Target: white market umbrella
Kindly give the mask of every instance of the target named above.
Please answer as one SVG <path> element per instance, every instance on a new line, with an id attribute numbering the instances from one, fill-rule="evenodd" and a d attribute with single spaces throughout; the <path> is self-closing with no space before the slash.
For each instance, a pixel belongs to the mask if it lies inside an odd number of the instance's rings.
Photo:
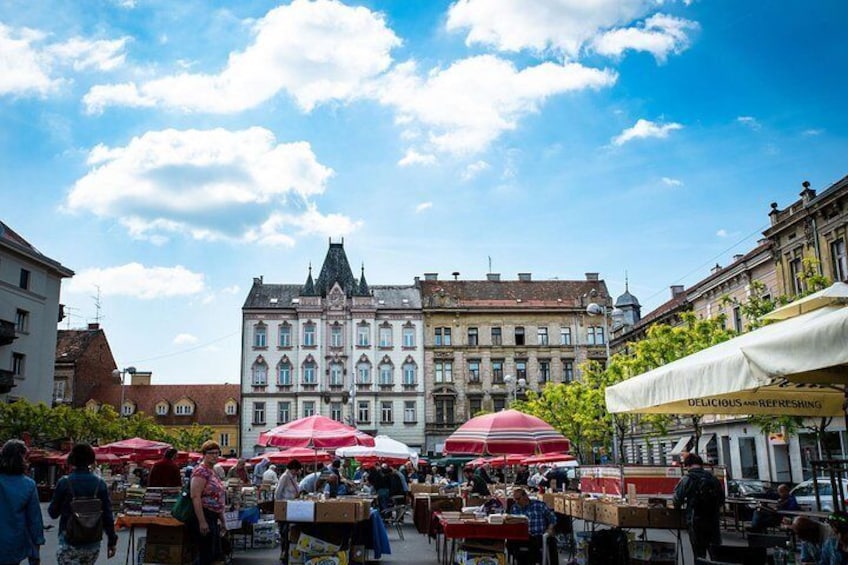
<path id="1" fill-rule="evenodd" d="M 848 306 L 826 305 L 810 312 L 755 330 L 609 387 L 605 391 L 607 409 L 612 413 L 727 414 L 750 414 L 816 416 L 843 416 L 844 386 L 848 384 Z"/>
<path id="2" fill-rule="evenodd" d="M 778 308 L 761 317 L 766 320 L 783 320 L 810 312 L 825 306 L 838 305 L 844 305 L 848 304 L 848 284 L 841 282 L 837 282 L 829 287 Z"/>
<path id="3" fill-rule="evenodd" d="M 335 451 L 336 455 L 342 457 L 355 457 L 385 459 L 408 459 L 412 458 L 417 459 L 417 452 L 413 451 L 405 444 L 386 435 L 377 435 L 374 439 L 374 447 L 359 446 L 355 446 L 340 448 Z"/>

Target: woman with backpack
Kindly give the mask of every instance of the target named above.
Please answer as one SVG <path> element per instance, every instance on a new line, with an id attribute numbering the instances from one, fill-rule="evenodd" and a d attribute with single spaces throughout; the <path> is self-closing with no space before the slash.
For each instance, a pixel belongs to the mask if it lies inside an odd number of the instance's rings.
<path id="1" fill-rule="evenodd" d="M 28 448 L 22 441 L 13 439 L 7 441 L 0 450 L 0 563 L 5 565 L 18 564 L 24 559 L 28 559 L 31 565 L 39 562 L 39 547 L 45 543 L 41 510 L 35 482 L 25 474 L 27 466 L 26 457 Z"/>
<path id="2" fill-rule="evenodd" d="M 115 531 L 110 496 L 105 482 L 94 474 L 91 469 L 95 462 L 95 452 L 89 444 L 80 443 L 73 446 L 68 458 L 68 464 L 73 467 L 72 472 L 59 480 L 47 511 L 53 519 L 60 518 L 57 563 L 61 565 L 92 565 L 97 561 L 100 551 L 103 533 L 107 534 L 107 557 L 111 559 L 116 554 L 117 538 Z"/>

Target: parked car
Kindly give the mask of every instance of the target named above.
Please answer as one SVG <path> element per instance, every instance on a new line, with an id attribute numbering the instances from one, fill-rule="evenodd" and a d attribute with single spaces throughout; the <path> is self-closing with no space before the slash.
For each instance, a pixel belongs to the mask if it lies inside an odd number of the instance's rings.
<path id="1" fill-rule="evenodd" d="M 770 482 L 766 481 L 751 479 L 730 479 L 727 484 L 727 489 L 728 497 L 733 498 L 745 498 L 778 499 L 778 495 L 775 487 Z"/>
<path id="2" fill-rule="evenodd" d="M 817 508 L 814 483 L 813 478 L 800 483 L 791 490 L 791 494 L 795 496 L 799 504 L 803 507 L 807 507 L 816 510 Z M 817 484 L 822 511 L 833 511 L 833 493 L 830 478 L 826 477 L 820 477 L 814 480 Z M 848 496 L 848 479 L 842 479 L 842 496 Z"/>

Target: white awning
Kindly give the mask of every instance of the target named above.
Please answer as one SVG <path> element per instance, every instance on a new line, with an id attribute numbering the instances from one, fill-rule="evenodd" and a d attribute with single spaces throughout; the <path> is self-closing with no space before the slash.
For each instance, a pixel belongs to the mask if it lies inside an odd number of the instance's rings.
<path id="1" fill-rule="evenodd" d="M 697 454 L 706 459 L 708 444 L 715 439 L 715 434 L 705 434 L 707 435 L 702 435 L 699 439 Z"/>
<path id="2" fill-rule="evenodd" d="M 686 436 L 679 439 L 672 450 L 670 454 L 672 456 L 680 455 L 681 452 L 683 452 L 692 440 L 692 436 Z"/>

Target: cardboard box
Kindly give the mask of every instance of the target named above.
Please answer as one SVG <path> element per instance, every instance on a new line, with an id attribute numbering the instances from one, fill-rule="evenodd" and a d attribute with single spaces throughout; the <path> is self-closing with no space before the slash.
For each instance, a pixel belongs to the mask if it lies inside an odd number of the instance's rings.
<path id="1" fill-rule="evenodd" d="M 676 563 L 677 559 L 677 547 L 675 543 L 671 542 L 645 541 L 629 541 L 629 551 L 632 563 L 642 564 L 647 563 L 654 565 L 658 565 L 668 563 Z"/>
<path id="2" fill-rule="evenodd" d="M 596 500 L 590 499 L 583 499 L 582 502 L 582 511 L 580 516 L 583 520 L 590 521 L 595 521 L 595 508 L 597 504 L 598 504 Z"/>
<path id="3" fill-rule="evenodd" d="M 546 492 L 542 494 L 542 499 L 545 504 L 550 508 L 554 508 L 554 501 L 557 494 L 550 492 Z"/>
<path id="4" fill-rule="evenodd" d="M 413 483 L 409 485 L 410 491 L 413 495 L 418 494 L 428 494 L 432 493 L 436 494 L 440 493 L 438 485 L 433 485 L 418 483 Z"/>
<path id="5" fill-rule="evenodd" d="M 682 509 L 666 508 L 649 508 L 649 517 L 648 519 L 649 527 L 654 528 L 682 529 L 686 529 L 685 516 Z"/>
<path id="6" fill-rule="evenodd" d="M 505 565 L 506 561 L 504 553 L 477 552 L 465 550 L 459 550 L 456 555 L 456 563 L 460 565 Z"/>
<path id="7" fill-rule="evenodd" d="M 573 517 L 582 518 L 583 512 L 583 503 L 584 499 L 581 497 L 568 497 L 568 514 Z"/>
<path id="8" fill-rule="evenodd" d="M 188 529 L 183 526 L 175 527 L 171 526 L 149 525 L 146 529 L 146 536 L 148 543 L 163 545 L 186 545 L 188 542 Z"/>
<path id="9" fill-rule="evenodd" d="M 315 507 L 316 503 L 314 501 L 296 500 L 288 501 L 285 500 L 281 501 L 275 501 L 274 508 L 274 519 L 278 521 L 311 522 L 315 522 Z"/>
<path id="10" fill-rule="evenodd" d="M 296 549 L 305 554 L 313 555 L 322 554 L 329 554 L 337 552 L 341 549 L 340 545 L 334 544 L 307 534 L 301 533 L 296 544 Z"/>
<path id="11" fill-rule="evenodd" d="M 559 495 L 554 498 L 554 506 L 553 508 L 556 513 L 565 514 L 569 514 L 568 505 L 568 499 L 561 495 Z"/>
<path id="12" fill-rule="evenodd" d="M 594 521 L 614 526 L 629 528 L 633 527 L 638 528 L 648 527 L 649 523 L 649 509 L 645 506 L 633 506 L 611 503 L 600 502 L 595 507 L 596 517 Z"/>
<path id="13" fill-rule="evenodd" d="M 179 565 L 192 562 L 193 558 L 192 552 L 190 546 L 186 545 L 161 544 L 147 543 L 145 547 L 144 562 L 168 565 Z"/>
<path id="14" fill-rule="evenodd" d="M 358 501 L 327 500 L 317 502 L 315 509 L 315 521 L 319 523 L 354 523 L 359 521 L 358 515 L 359 505 Z"/>

